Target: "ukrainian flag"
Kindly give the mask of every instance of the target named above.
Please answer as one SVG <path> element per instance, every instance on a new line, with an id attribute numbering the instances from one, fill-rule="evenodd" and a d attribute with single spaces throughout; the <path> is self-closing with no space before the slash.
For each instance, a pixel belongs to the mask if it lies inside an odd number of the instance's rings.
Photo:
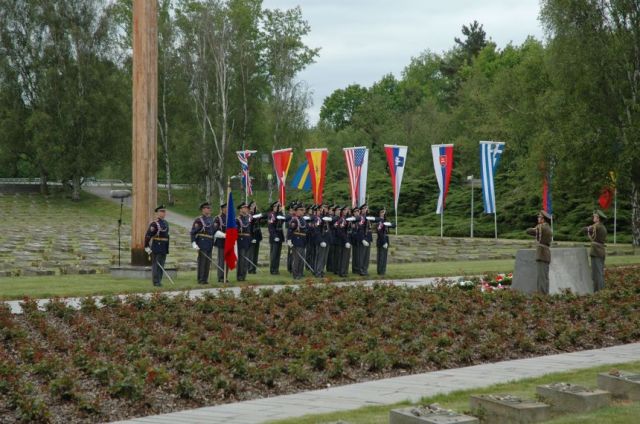
<path id="1" fill-rule="evenodd" d="M 311 182 L 309 166 L 308 161 L 304 161 L 299 167 L 296 172 L 292 180 L 291 184 L 291 188 L 302 190 L 311 191 Z"/>

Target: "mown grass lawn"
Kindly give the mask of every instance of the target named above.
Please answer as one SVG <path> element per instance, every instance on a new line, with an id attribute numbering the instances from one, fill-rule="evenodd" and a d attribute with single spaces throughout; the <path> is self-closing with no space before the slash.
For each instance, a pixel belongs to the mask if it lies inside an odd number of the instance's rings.
<path id="1" fill-rule="evenodd" d="M 539 378 L 521 380 L 516 382 L 495 385 L 479 389 L 464 390 L 422 399 L 419 404 L 428 404 L 437 403 L 443 407 L 460 412 L 469 412 L 469 395 L 476 394 L 507 393 L 522 397 L 535 398 L 536 385 L 558 382 L 567 382 L 588 387 L 596 387 L 596 375 L 600 372 L 606 372 L 614 368 L 632 371 L 640 372 L 640 361 L 631 363 L 602 366 L 577 371 L 549 374 Z M 354 424 L 388 424 L 390 410 L 410 406 L 409 401 L 392 405 L 369 407 L 349 411 L 318 415 L 311 415 L 284 420 L 273 421 L 268 424 L 320 424 L 333 422 L 341 420 Z M 640 412 L 640 402 L 615 401 L 611 406 L 591 413 L 579 414 L 565 414 L 545 423 L 552 424 L 632 424 L 639 422 Z"/>
<path id="2" fill-rule="evenodd" d="M 210 287 L 222 287 L 222 284 L 198 285 L 195 280 L 195 272 L 180 272 L 173 285 L 166 277 L 161 288 L 153 287 L 150 281 L 112 277 L 108 274 L 29 277 L 10 277 L 0 278 L 0 300 L 20 299 L 25 297 L 36 298 L 67 297 L 114 294 L 124 294 L 198 289 Z M 473 261 L 459 262 L 455 261 L 407 264 L 388 264 L 388 273 L 382 280 L 445 276 L 480 275 L 486 273 L 509 272 L 513 271 L 514 259 L 500 260 Z M 236 283 L 234 271 L 230 275 L 230 286 L 268 285 L 275 284 L 293 284 L 292 280 L 285 267 L 281 267 L 281 275 L 275 276 L 268 274 L 263 267 L 256 275 L 249 275 L 246 283 Z M 607 266 L 616 266 L 636 264 L 640 263 L 640 256 L 613 256 L 607 259 Z M 354 281 L 366 279 L 359 276 L 352 276 L 342 279 L 330 275 L 326 281 L 336 282 L 345 280 Z M 368 279 L 380 278 L 373 272 Z M 322 281 L 318 279 L 309 279 L 308 281 Z M 376 271 L 374 266 L 369 271 Z M 212 281 L 216 275 L 212 273 Z"/>

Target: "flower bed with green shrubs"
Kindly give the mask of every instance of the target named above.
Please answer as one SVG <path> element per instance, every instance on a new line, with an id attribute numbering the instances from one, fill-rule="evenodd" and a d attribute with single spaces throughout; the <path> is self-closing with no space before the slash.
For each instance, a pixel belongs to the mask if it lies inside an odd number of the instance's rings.
<path id="1" fill-rule="evenodd" d="M 444 283 L 435 287 L 411 288 L 380 284 L 370 287 L 323 285 L 275 291 L 244 289 L 238 298 L 229 292 L 192 301 L 186 295 L 170 298 L 159 294 L 149 299 L 133 296 L 123 302 L 114 297 L 103 298 L 101 308 L 88 298 L 77 311 L 55 301 L 39 312 L 34 301 L 24 300 L 24 315 L 11 315 L 7 307 L 0 307 L 0 422 L 101 422 L 286 393 L 399 375 L 510 359 L 609 346 L 640 340 L 640 266 L 610 270 L 606 278 L 608 289 L 594 295 L 578 297 L 568 293 L 555 296 L 527 296 L 511 290 L 500 290 L 489 293 L 478 290 L 462 290 Z"/>

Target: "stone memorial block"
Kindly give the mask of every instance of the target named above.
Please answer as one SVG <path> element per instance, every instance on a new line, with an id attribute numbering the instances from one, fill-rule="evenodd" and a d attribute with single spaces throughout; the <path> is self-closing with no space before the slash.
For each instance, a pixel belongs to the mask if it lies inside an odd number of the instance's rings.
<path id="1" fill-rule="evenodd" d="M 594 289 L 586 248 L 551 248 L 551 260 L 549 272 L 549 294 L 556 294 L 567 289 L 578 295 L 593 293 Z M 527 293 L 535 293 L 537 285 L 537 270 L 535 258 L 536 253 L 534 249 L 517 250 L 512 289 Z"/>
<path id="2" fill-rule="evenodd" d="M 595 389 L 591 389 L 576 385 L 565 383 L 555 383 L 546 385 L 537 386 L 536 390 L 538 395 L 542 397 L 546 403 L 550 404 L 553 411 L 578 413 L 581 412 L 589 412 L 609 405 L 611 400 L 611 394 L 607 391 Z"/>
<path id="3" fill-rule="evenodd" d="M 610 371 L 612 372 L 598 374 L 597 379 L 598 387 L 611 393 L 614 398 L 631 400 L 634 401 L 640 401 L 640 374 L 617 371 Z"/>
<path id="4" fill-rule="evenodd" d="M 540 422 L 547 420 L 551 418 L 551 407 L 546 404 L 532 400 L 522 399 L 513 395 L 503 394 L 495 395 L 473 395 L 470 399 L 470 406 L 472 410 L 482 417 L 485 422 L 495 424 L 526 424 Z"/>
<path id="5" fill-rule="evenodd" d="M 445 409 L 436 404 L 431 404 L 433 405 L 392 410 L 390 413 L 389 424 L 479 424 L 480 422 L 478 418 L 457 413 L 451 410 Z"/>

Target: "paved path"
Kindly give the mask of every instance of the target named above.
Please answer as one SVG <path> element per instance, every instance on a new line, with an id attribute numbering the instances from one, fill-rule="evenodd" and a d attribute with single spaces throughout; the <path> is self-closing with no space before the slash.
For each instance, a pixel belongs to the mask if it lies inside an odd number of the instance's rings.
<path id="1" fill-rule="evenodd" d="M 171 223 L 190 230 L 194 219 L 177 213 L 167 208 L 167 215 L 166 219 Z M 120 204 L 120 199 L 115 199 L 110 197 L 111 188 L 103 186 L 93 186 L 91 185 L 83 187 L 84 190 L 101 198 L 115 203 Z M 131 208 L 131 197 L 124 199 L 124 204 L 127 208 Z"/>
<path id="2" fill-rule="evenodd" d="M 366 406 L 392 404 L 407 400 L 416 402 L 422 397 L 462 390 L 478 388 L 525 378 L 537 377 L 550 373 L 589 368 L 601 365 L 636 361 L 640 360 L 640 343 L 636 343 L 602 349 L 509 361 L 386 379 L 294 394 L 201 408 L 179 412 L 133 419 L 119 422 L 121 424 L 167 424 L 208 423 L 247 424 L 262 423 L 270 420 L 290 418 L 304 415 L 349 410 Z"/>
<path id="3" fill-rule="evenodd" d="M 416 287 L 432 285 L 443 278 L 439 277 L 432 277 L 428 278 L 406 279 L 389 281 L 379 280 L 372 280 L 330 283 L 337 286 L 353 285 L 364 286 L 371 286 L 376 283 L 381 284 L 379 283 L 398 285 L 410 287 Z M 237 296 L 241 292 L 242 287 L 229 287 L 225 288 L 212 288 L 159 292 L 170 297 L 186 293 L 193 299 L 201 297 L 206 293 L 212 293 L 217 295 L 221 290 L 231 291 Z M 275 291 L 279 291 L 285 288 L 298 288 L 300 285 L 284 284 L 278 285 L 263 285 L 249 286 L 256 290 L 265 289 L 272 289 Z M 14 300 L 12 301 L 4 301 L 10 308 L 13 314 L 17 314 L 22 313 L 21 300 Z M 81 300 L 87 297 L 71 297 L 61 299 L 70 307 L 79 308 L 81 304 Z M 38 299 L 37 302 L 41 310 L 51 299 Z M 148 298 L 157 293 L 140 293 L 140 295 Z M 104 296 L 92 296 L 97 302 Z M 117 295 L 122 299 L 126 299 L 129 295 Z M 449 280 L 454 280 L 461 277 L 445 277 Z"/>

